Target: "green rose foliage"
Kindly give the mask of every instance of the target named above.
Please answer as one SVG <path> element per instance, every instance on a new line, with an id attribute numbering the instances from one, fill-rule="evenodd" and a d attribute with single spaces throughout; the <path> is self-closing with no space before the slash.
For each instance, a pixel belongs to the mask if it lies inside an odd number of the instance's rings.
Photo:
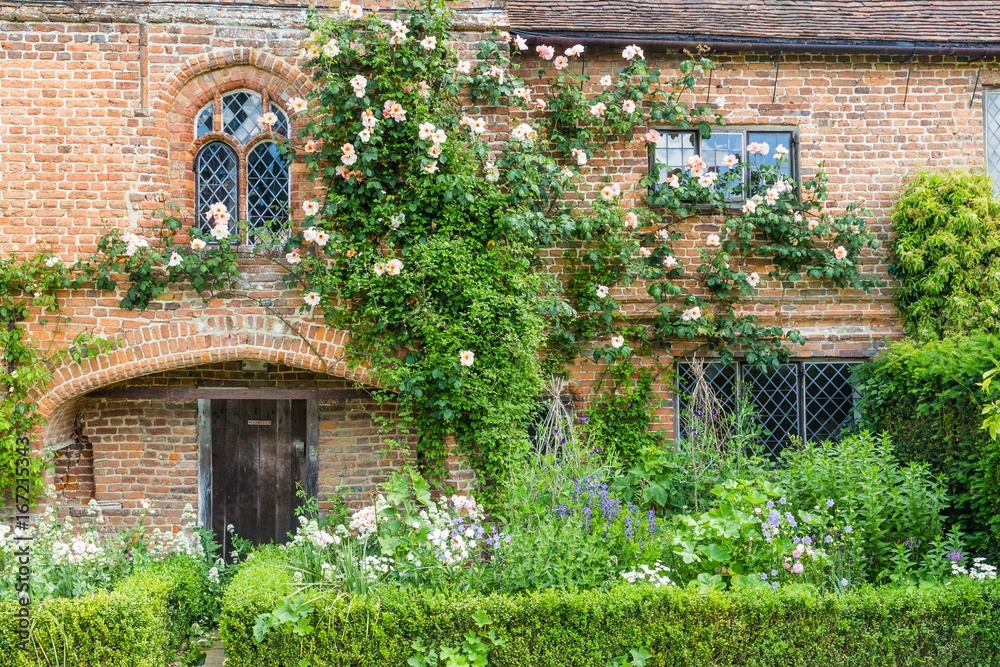
<path id="1" fill-rule="evenodd" d="M 900 283 L 895 292 L 896 302 L 910 334 L 922 339 L 939 338 L 950 334 L 984 331 L 994 333 L 1000 328 L 1000 201 L 993 198 L 992 180 L 986 175 L 964 171 L 920 172 L 904 190 L 891 218 L 898 235 L 893 247 L 898 262 L 889 268 Z"/>

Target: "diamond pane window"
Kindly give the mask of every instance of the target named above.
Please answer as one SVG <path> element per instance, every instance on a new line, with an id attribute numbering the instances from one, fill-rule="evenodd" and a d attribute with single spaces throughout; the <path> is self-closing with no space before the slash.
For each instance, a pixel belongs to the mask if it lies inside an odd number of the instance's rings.
<path id="1" fill-rule="evenodd" d="M 263 113 L 263 101 L 261 96 L 255 93 L 247 91 L 239 91 L 222 96 L 223 131 L 232 136 L 241 144 L 245 144 L 261 131 L 258 122 Z"/>
<path id="2" fill-rule="evenodd" d="M 734 410 L 738 393 L 748 392 L 747 397 L 756 408 L 758 420 L 767 431 L 762 442 L 772 455 L 777 455 L 793 436 L 814 442 L 838 438 L 844 430 L 852 425 L 856 417 L 855 405 L 858 395 L 850 379 L 858 362 L 832 361 L 794 361 L 780 366 L 775 370 L 763 371 L 739 362 L 728 365 L 704 364 L 705 378 L 726 409 Z M 691 363 L 677 363 L 677 389 L 675 408 L 678 438 L 687 432 L 684 416 L 688 399 L 694 380 Z"/>
<path id="3" fill-rule="evenodd" d="M 231 215 L 230 232 L 235 233 L 238 216 L 238 160 L 236 152 L 227 144 L 220 142 L 212 142 L 203 147 L 196 156 L 195 167 L 197 180 L 196 187 L 197 200 L 196 205 L 197 223 L 203 230 L 211 230 L 213 222 L 205 216 L 209 207 L 217 201 L 225 204 Z"/>
<path id="4" fill-rule="evenodd" d="M 196 138 L 204 135 L 210 132 L 214 131 L 214 104 L 210 103 L 201 110 L 197 116 L 196 125 Z"/>
<path id="5" fill-rule="evenodd" d="M 250 152 L 247 158 L 247 201 L 250 242 L 284 240 L 283 235 L 287 228 L 290 184 L 288 165 L 284 158 L 279 154 L 276 143 L 264 142 L 256 145 Z"/>
<path id="6" fill-rule="evenodd" d="M 856 363 L 829 363 L 804 364 L 805 427 L 805 439 L 815 441 L 822 441 L 837 438 L 845 427 L 850 426 L 855 419 L 854 403 L 858 394 L 849 379 Z"/>
<path id="7" fill-rule="evenodd" d="M 743 379 L 750 394 L 750 400 L 757 409 L 759 420 L 768 433 L 764 437 L 764 444 L 771 453 L 775 454 L 787 443 L 789 436 L 799 436 L 800 411 L 798 385 L 798 364 L 782 364 L 777 370 L 761 371 L 750 366 L 744 368 Z"/>
<path id="8" fill-rule="evenodd" d="M 987 173 L 992 177 L 994 184 L 994 194 L 1000 197 L 1000 90 L 986 90 L 984 94 L 984 125 L 986 160 Z"/>
<path id="9" fill-rule="evenodd" d="M 289 136 L 290 129 L 289 122 L 287 115 L 278 105 L 272 102 L 269 106 L 269 110 L 277 116 L 278 121 L 271 129 L 272 132 L 287 137 Z"/>

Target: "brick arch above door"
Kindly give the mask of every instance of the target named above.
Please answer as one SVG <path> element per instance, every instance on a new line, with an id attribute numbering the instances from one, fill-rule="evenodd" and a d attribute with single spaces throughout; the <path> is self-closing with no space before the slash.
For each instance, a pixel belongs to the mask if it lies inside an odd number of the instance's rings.
<path id="1" fill-rule="evenodd" d="M 89 392 L 129 379 L 177 368 L 234 360 L 259 360 L 326 374 L 370 386 L 378 386 L 364 368 L 350 369 L 343 356 L 349 336 L 347 332 L 314 323 L 303 323 L 297 332 L 271 317 L 228 315 L 186 321 L 153 323 L 120 334 L 118 349 L 78 363 L 67 363 L 55 369 L 52 382 L 38 397 L 39 410 L 49 421 L 35 441 L 48 447 L 70 439 L 79 407 Z"/>

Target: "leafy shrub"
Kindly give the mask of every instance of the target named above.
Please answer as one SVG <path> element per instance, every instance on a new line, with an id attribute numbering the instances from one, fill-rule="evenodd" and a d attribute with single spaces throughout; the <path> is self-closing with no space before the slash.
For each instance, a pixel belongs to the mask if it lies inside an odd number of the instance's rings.
<path id="1" fill-rule="evenodd" d="M 628 362 L 609 367 L 608 374 L 611 383 L 606 392 L 598 394 L 586 417 L 586 433 L 592 445 L 603 449 L 616 458 L 623 469 L 628 470 L 640 460 L 641 452 L 662 442 L 662 434 L 649 429 L 653 418 L 652 405 L 656 394 L 652 391 L 653 375 L 648 369 L 637 369 Z"/>
<path id="2" fill-rule="evenodd" d="M 956 580 L 949 588 L 867 588 L 841 595 L 817 595 L 803 587 L 704 594 L 673 587 L 622 584 L 608 591 L 573 592 L 550 590 L 512 596 L 469 596 L 412 589 L 383 591 L 379 596 L 347 598 L 330 593 L 314 600 L 311 621 L 317 631 L 305 636 L 272 632 L 259 644 L 251 635 L 257 614 L 272 610 L 292 584 L 287 574 L 262 561 L 245 567 L 237 574 L 224 599 L 221 629 L 230 667 L 256 667 L 260 665 L 297 665 L 305 658 L 312 667 L 403 667 L 417 652 L 414 642 L 421 646 L 460 645 L 468 633 L 477 632 L 476 618 L 488 617 L 503 645 L 489 647 L 488 663 L 495 667 L 599 667 L 637 648 L 651 654 L 646 667 L 786 665 L 794 667 L 837 665 L 898 666 L 937 664 L 961 667 L 1000 665 L 1000 591 L 995 581 Z"/>
<path id="3" fill-rule="evenodd" d="M 845 588 L 855 583 L 839 569 L 831 568 L 826 549 L 837 549 L 857 554 L 856 536 L 829 512 L 829 506 L 817 507 L 809 512 L 798 509 L 783 496 L 779 488 L 765 480 L 751 481 L 732 480 L 714 487 L 712 492 L 716 499 L 711 509 L 698 515 L 678 515 L 667 529 L 670 534 L 674 569 L 683 581 L 697 581 L 702 589 L 733 587 L 740 588 L 777 588 L 786 583 L 811 583 L 820 587 Z"/>
<path id="4" fill-rule="evenodd" d="M 179 648 L 212 619 L 215 604 L 202 562 L 185 555 L 177 555 L 162 561 L 141 566 L 110 590 L 98 590 L 84 597 L 46 599 L 30 608 L 31 637 L 22 650 L 19 644 L 26 638 L 18 632 L 23 629 L 15 612 L 21 606 L 15 601 L 0 601 L 0 667 L 153 667 L 163 667 L 175 659 Z"/>
<path id="5" fill-rule="evenodd" d="M 897 235 L 894 248 L 898 261 L 891 271 L 900 282 L 895 291 L 896 302 L 909 332 L 921 339 L 937 338 L 945 335 L 978 331 L 996 332 L 1000 327 L 1000 201 L 993 199 L 993 181 L 986 174 L 957 171 L 919 173 L 904 190 L 891 218 Z"/>
<path id="6" fill-rule="evenodd" d="M 926 462 L 933 473 L 942 475 L 952 506 L 947 514 L 949 522 L 966 532 L 969 545 L 976 552 L 994 556 L 1000 548 L 1000 446 L 981 431 L 981 405 L 997 396 L 996 390 L 984 395 L 976 385 L 1000 355 L 1000 338 L 986 333 L 922 343 L 906 341 L 896 343 L 871 363 L 860 366 L 857 372 L 862 399 L 861 408 L 863 426 L 873 432 L 886 432 L 893 443 L 896 454 L 902 462 Z"/>
<path id="7" fill-rule="evenodd" d="M 845 521 L 860 538 L 869 580 L 883 582 L 904 572 L 896 562 L 902 556 L 905 562 L 915 566 L 924 574 L 938 575 L 950 569 L 950 564 L 942 556 L 944 512 L 948 504 L 945 490 L 922 463 L 899 464 L 888 437 L 876 437 L 863 433 L 836 443 L 811 444 L 786 448 L 782 453 L 783 466 L 778 473 L 783 488 L 790 498 L 804 507 L 838 506 Z M 952 539 L 947 542 L 945 552 L 957 550 L 961 544 Z"/>

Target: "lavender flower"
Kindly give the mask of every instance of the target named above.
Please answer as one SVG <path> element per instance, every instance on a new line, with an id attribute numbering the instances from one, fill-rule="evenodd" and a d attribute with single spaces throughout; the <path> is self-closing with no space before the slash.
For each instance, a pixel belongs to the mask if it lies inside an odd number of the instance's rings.
<path id="1" fill-rule="evenodd" d="M 833 499 L 828 499 L 826 502 L 827 507 L 831 508 L 834 507 L 835 503 Z"/>
<path id="2" fill-rule="evenodd" d="M 964 557 L 963 551 L 958 550 L 953 550 L 947 553 L 947 557 L 951 562 L 956 563 L 960 562 Z"/>
<path id="3" fill-rule="evenodd" d="M 841 586 L 845 588 L 849 586 L 849 580 L 843 577 L 840 581 Z"/>
<path id="4" fill-rule="evenodd" d="M 649 534 L 653 535 L 657 533 L 658 529 L 655 511 L 651 508 L 648 512 L 648 524 L 647 529 Z"/>
<path id="5" fill-rule="evenodd" d="M 769 500 L 768 502 L 767 500 L 766 507 L 769 509 L 774 509 L 775 505 L 774 502 Z"/>

